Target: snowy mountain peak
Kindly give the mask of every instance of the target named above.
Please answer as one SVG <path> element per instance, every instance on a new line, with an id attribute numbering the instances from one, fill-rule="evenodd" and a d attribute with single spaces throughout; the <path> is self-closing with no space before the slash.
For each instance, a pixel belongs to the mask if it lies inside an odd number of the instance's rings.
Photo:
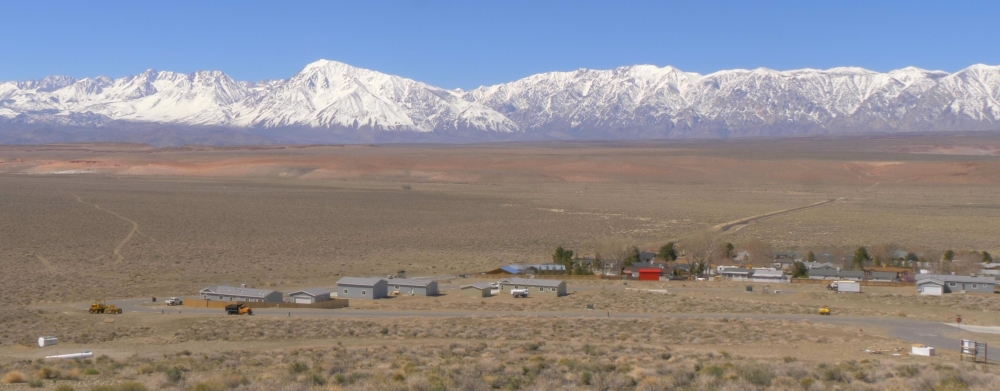
<path id="1" fill-rule="evenodd" d="M 104 77 L 78 79 L 56 75 L 39 80 L 0 83 L 0 132 L 10 123 L 47 123 L 62 126 L 104 126 L 110 123 L 162 123 L 256 129 L 328 128 L 334 134 L 389 132 L 460 135 L 471 140 L 491 134 L 531 138 L 642 138 L 774 136 L 876 131 L 1000 130 L 1000 66 L 977 64 L 952 74 L 909 67 L 882 73 L 855 67 L 780 71 L 766 68 L 725 70 L 703 75 L 668 66 L 634 65 L 605 70 L 581 69 L 532 75 L 516 81 L 468 90 L 447 90 L 413 80 L 328 60 L 317 60 L 286 80 L 237 81 L 220 71 L 199 71 L 187 74 L 151 69 L 139 74 L 115 79 Z"/>

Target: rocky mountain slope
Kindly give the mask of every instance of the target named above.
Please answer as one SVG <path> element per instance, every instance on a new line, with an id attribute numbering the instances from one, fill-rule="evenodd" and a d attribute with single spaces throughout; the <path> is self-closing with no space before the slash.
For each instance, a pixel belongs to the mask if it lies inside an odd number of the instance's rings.
<path id="1" fill-rule="evenodd" d="M 207 129 L 217 133 L 251 135 L 238 140 L 279 140 L 289 142 L 352 140 L 420 141 L 452 136 L 464 141 L 534 139 L 606 139 L 783 136 L 870 132 L 1000 130 L 1000 66 L 975 65 L 952 74 L 908 68 L 882 73 L 856 68 L 780 71 L 766 69 L 722 71 L 705 75 L 646 65 L 622 67 L 617 69 L 543 73 L 508 83 L 467 91 L 443 89 L 405 78 L 354 67 L 334 61 L 321 60 L 310 64 L 288 80 L 241 82 L 218 71 L 202 71 L 189 74 L 152 71 L 118 79 L 103 77 L 80 79 L 56 76 L 34 81 L 0 83 L 0 142 L 75 141 L 79 139 L 113 141 L 127 137 L 130 128 L 159 133 L 166 127 L 178 141 Z"/>

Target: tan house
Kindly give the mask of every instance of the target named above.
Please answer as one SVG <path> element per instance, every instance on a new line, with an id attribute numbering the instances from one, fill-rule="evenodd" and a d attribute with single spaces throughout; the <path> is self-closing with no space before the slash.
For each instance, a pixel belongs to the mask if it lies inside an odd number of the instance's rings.
<path id="1" fill-rule="evenodd" d="M 547 296 L 558 297 L 567 295 L 566 282 L 559 280 L 536 279 L 509 278 L 499 282 L 501 292 L 510 294 L 511 289 L 528 289 L 529 296 Z"/>
<path id="2" fill-rule="evenodd" d="M 477 283 L 460 287 L 461 296 L 468 297 L 480 298 L 491 297 L 493 288 L 490 284 L 486 283 Z"/>

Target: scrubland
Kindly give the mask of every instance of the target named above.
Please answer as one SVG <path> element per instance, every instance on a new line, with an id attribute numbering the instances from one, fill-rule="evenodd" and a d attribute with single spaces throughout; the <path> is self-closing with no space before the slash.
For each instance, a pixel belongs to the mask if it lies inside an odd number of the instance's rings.
<path id="1" fill-rule="evenodd" d="M 632 320 L 598 319 L 581 320 L 550 318 L 514 319 L 486 317 L 479 318 L 348 320 L 257 318 L 193 319 L 175 334 L 173 343 L 197 348 L 142 352 L 118 358 L 101 355 L 93 360 L 61 361 L 6 360 L 0 367 L 13 383 L 2 388 L 21 388 L 30 380 L 47 389 L 112 390 L 168 389 L 173 390 L 486 390 L 496 389 L 553 390 L 830 390 L 991 390 L 1000 384 L 992 366 L 962 364 L 940 358 L 897 357 L 846 353 L 849 358 L 839 359 L 815 352 L 901 345 L 891 340 L 854 334 L 829 325 L 808 322 L 741 319 L 712 319 Z M 287 341 L 314 341 L 315 346 L 275 349 L 246 349 L 255 341 Z"/>

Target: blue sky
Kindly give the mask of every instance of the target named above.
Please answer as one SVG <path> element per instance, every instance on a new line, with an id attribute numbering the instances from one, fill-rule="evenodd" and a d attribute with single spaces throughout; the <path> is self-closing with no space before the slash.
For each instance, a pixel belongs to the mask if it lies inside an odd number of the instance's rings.
<path id="1" fill-rule="evenodd" d="M 238 80 L 286 79 L 314 60 L 325 58 L 414 79 L 447 88 L 468 88 L 510 81 L 536 73 L 584 68 L 605 69 L 634 64 L 672 65 L 686 71 L 705 73 L 726 69 L 766 67 L 778 70 L 854 66 L 883 71 L 909 66 L 955 71 L 976 63 L 1000 64 L 997 23 L 1000 18 L 1000 2 L 994 1 L 548 1 L 429 1 L 197 1 L 38 1 L 0 2 L 0 80 L 27 80 L 58 74 L 80 77 L 133 75 L 149 68 L 187 72 L 206 69 L 222 70 Z"/>

